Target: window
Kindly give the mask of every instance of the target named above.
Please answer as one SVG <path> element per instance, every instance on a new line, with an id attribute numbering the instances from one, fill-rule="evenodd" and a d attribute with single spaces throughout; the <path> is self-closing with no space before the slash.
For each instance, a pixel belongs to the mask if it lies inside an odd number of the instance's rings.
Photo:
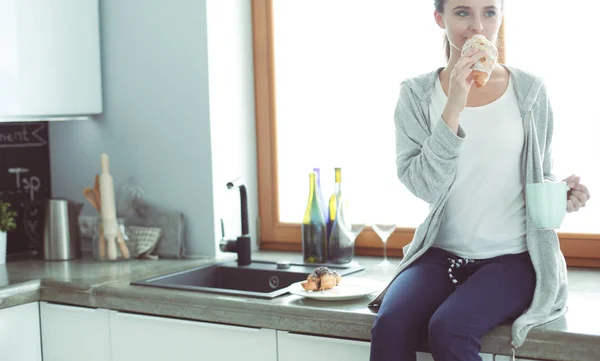
<path id="1" fill-rule="evenodd" d="M 565 17 L 564 3 L 543 1 L 544 15 L 540 17 L 541 0 L 517 2 L 507 1 L 507 10 L 510 20 L 505 32 L 506 42 L 508 47 L 507 56 L 511 65 L 530 71 L 544 78 L 553 106 L 555 128 L 553 145 L 554 163 L 553 171 L 558 178 L 562 179 L 574 173 L 582 176 L 582 183 L 586 184 L 594 193 L 600 190 L 600 173 L 594 164 L 600 155 L 600 149 L 598 143 L 600 139 L 600 112 L 596 104 L 599 96 L 600 73 L 596 71 L 584 71 L 586 76 L 577 76 L 571 53 L 588 48 L 594 43 L 598 33 L 595 16 L 600 10 L 600 3 L 593 0 L 574 0 L 569 3 L 569 9 L 577 9 L 577 20 Z M 562 232 L 597 234 L 600 240 L 600 203 L 594 199 L 579 212 L 567 215 L 561 228 Z M 524 36 L 532 26 L 539 30 L 538 36 L 532 37 Z M 566 31 L 567 27 L 576 31 Z"/>
<path id="2" fill-rule="evenodd" d="M 308 172 L 314 167 L 321 167 L 321 181 L 325 199 L 333 192 L 333 167 L 342 167 L 343 191 L 361 195 L 362 215 L 367 220 L 392 216 L 400 220 L 399 228 L 389 240 L 389 255 L 399 255 L 402 246 L 410 242 L 415 229 L 427 215 L 428 205 L 407 191 L 396 177 L 393 113 L 402 79 L 444 67 L 443 32 L 434 22 L 432 2 L 409 2 L 393 1 L 377 2 L 330 0 L 326 2 L 311 0 L 255 0 L 253 4 L 255 51 L 255 67 L 261 233 L 262 249 L 301 250 L 300 227 L 308 192 Z M 593 192 L 600 187 L 600 180 L 591 166 L 598 152 L 593 139 L 600 136 L 596 127 L 600 114 L 592 105 L 600 79 L 597 72 L 580 70 L 577 63 L 593 39 L 593 15 L 600 5 L 591 0 L 576 0 L 577 18 L 561 17 L 562 8 L 544 3 L 544 16 L 538 16 L 541 0 L 522 3 L 511 2 L 505 10 L 507 17 L 506 42 L 508 64 L 528 70 L 545 78 L 554 106 L 556 128 L 554 141 L 555 173 L 560 179 L 577 172 Z M 600 224 L 594 221 L 600 214 L 600 206 L 592 202 L 581 211 L 567 216 L 560 234 L 564 251 L 571 264 L 587 265 L 596 262 L 589 257 L 600 259 Z M 382 244 L 374 233 L 367 228 L 359 237 L 356 244 L 356 254 L 381 255 Z M 533 25 L 540 29 L 537 36 L 526 36 Z"/>

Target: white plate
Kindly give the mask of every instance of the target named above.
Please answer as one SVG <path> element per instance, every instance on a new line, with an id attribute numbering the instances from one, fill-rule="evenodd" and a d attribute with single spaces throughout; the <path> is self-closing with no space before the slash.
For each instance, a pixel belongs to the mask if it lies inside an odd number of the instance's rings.
<path id="1" fill-rule="evenodd" d="M 292 294 L 303 297 L 318 300 L 334 301 L 355 299 L 366 296 L 379 290 L 378 285 L 370 285 L 368 281 L 349 278 L 342 278 L 340 284 L 331 289 L 320 291 L 308 291 L 304 290 L 301 284 L 303 281 L 292 284 L 288 287 L 288 291 Z"/>

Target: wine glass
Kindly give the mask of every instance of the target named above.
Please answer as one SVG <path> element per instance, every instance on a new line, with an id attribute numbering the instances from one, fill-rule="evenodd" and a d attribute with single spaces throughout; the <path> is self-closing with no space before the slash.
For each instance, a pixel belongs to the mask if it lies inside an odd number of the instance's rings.
<path id="1" fill-rule="evenodd" d="M 354 244 L 357 237 L 364 229 L 366 225 L 365 221 L 361 217 L 358 205 L 350 198 L 342 195 L 338 201 L 337 212 L 337 219 L 338 225 L 348 239 L 348 244 L 343 251 L 348 253 L 346 255 L 348 262 L 352 261 L 354 253 Z"/>
<path id="2" fill-rule="evenodd" d="M 390 263 L 387 258 L 387 241 L 391 234 L 393 233 L 397 226 L 397 224 L 388 222 L 389 223 L 372 223 L 371 226 L 373 230 L 381 239 L 383 243 L 383 255 L 384 259 L 376 266 L 383 267 L 389 267 Z"/>

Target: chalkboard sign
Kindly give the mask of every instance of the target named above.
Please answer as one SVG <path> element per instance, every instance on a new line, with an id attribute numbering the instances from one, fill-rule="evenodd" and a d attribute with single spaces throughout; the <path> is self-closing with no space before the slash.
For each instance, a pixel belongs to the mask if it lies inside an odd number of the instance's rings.
<path id="1" fill-rule="evenodd" d="M 36 254 L 40 252 L 43 238 L 44 200 L 50 198 L 51 194 L 48 126 L 48 122 L 32 122 L 28 123 L 0 123 L 0 199 L 11 203 L 11 209 L 17 211 L 17 229 L 8 233 L 7 246 L 7 254 L 30 252 Z"/>

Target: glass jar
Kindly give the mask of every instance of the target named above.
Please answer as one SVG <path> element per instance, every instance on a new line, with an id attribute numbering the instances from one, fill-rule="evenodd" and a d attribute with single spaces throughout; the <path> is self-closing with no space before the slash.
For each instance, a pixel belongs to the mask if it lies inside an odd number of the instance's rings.
<path id="1" fill-rule="evenodd" d="M 100 234 L 101 226 L 102 222 L 101 217 L 97 217 L 94 222 L 92 231 L 93 231 L 92 245 L 93 255 L 95 259 L 103 261 L 112 261 L 107 258 L 108 253 L 108 245 L 104 239 L 103 241 L 104 243 L 102 248 L 102 245 L 100 242 Z M 119 226 L 119 231 L 123 235 L 123 239 L 127 242 L 128 238 L 126 231 L 125 222 L 124 218 L 117 218 L 118 228 Z M 120 249 L 116 243 L 115 244 L 116 251 L 117 256 L 115 260 L 120 260 L 124 259 L 123 255 Z"/>

